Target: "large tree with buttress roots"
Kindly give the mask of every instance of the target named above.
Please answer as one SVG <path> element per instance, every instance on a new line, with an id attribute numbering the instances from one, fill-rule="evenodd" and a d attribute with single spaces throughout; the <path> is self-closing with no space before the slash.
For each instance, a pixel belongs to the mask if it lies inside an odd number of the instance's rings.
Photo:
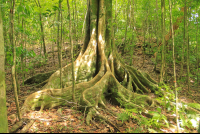
<path id="1" fill-rule="evenodd" d="M 86 122 L 88 125 L 91 120 L 93 116 L 98 116 L 104 118 L 98 111 L 100 107 L 106 110 L 110 109 L 106 106 L 108 100 L 114 104 L 119 105 L 123 107 L 133 108 L 135 107 L 141 109 L 145 106 L 145 108 L 152 106 L 154 102 L 151 98 L 142 94 L 146 93 L 153 92 L 157 89 L 157 85 L 155 81 L 146 73 L 144 73 L 130 66 L 125 64 L 121 59 L 114 44 L 113 34 L 112 19 L 112 0 L 88 0 L 87 4 L 88 4 L 86 20 L 85 38 L 80 54 L 74 62 L 75 93 L 74 94 L 76 102 L 73 102 L 72 79 L 72 64 L 69 64 L 62 68 L 62 72 L 59 70 L 52 74 L 48 80 L 48 82 L 43 86 L 42 90 L 34 93 L 27 97 L 22 108 L 22 113 L 28 110 L 39 108 L 41 110 L 44 108 L 53 108 L 53 107 L 65 104 L 70 105 L 74 105 L 87 111 Z M 63 87 L 60 87 L 60 73 L 62 73 L 62 83 Z"/>

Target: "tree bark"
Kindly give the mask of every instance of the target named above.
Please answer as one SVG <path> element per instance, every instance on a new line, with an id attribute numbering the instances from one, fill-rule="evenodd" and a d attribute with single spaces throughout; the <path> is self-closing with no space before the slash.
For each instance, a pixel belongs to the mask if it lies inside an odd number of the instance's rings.
<path id="1" fill-rule="evenodd" d="M 198 35 L 198 30 L 199 32 L 198 25 L 198 21 L 199 15 L 196 19 L 197 30 L 196 31 L 196 40 L 197 44 L 196 45 L 196 51 L 197 59 L 196 57 L 197 61 L 197 87 L 199 87 L 199 49 L 198 44 L 199 46 Z M 197 12 L 197 7 L 196 9 L 196 14 Z M 200 128 L 199 129 L 200 131 Z"/>
<path id="2" fill-rule="evenodd" d="M 44 52 L 45 60 L 46 62 L 47 58 L 46 47 L 45 42 L 45 38 L 43 25 L 42 18 L 41 10 L 39 14 L 40 21 L 40 25 L 42 36 L 43 52 Z M 35 2 L 38 7 L 41 8 L 40 2 L 41 1 L 37 0 L 38 2 L 37 4 L 36 0 L 35 1 Z"/>
<path id="3" fill-rule="evenodd" d="M 59 5 L 58 14 L 58 21 L 59 23 L 57 25 L 57 42 L 58 54 L 58 58 L 60 70 L 60 73 L 62 69 L 62 38 L 61 40 L 62 37 L 60 35 L 60 23 L 61 9 L 62 11 L 61 6 L 61 0 L 59 0 L 59 2 L 58 7 Z M 60 75 L 60 88 L 62 89 L 63 88 L 62 83 L 62 74 L 61 72 Z M 61 31 L 62 33 L 62 29 L 61 27 Z M 61 26 L 62 28 L 62 25 Z"/>
<path id="4" fill-rule="evenodd" d="M 17 110 L 17 114 L 20 121 L 21 119 L 21 114 L 19 106 L 18 97 L 17 86 L 17 82 L 16 77 L 17 79 L 16 75 L 17 77 L 16 72 L 16 51 L 15 47 L 16 48 L 14 40 L 14 18 L 13 20 L 14 16 L 15 2 L 15 0 L 11 0 L 10 3 L 11 4 L 10 7 L 11 5 L 10 10 L 11 8 L 10 12 L 10 16 L 11 28 L 11 37 L 10 42 L 11 40 L 11 44 L 13 47 L 13 62 L 12 71 L 12 75 L 14 90 L 13 88 L 14 92 L 15 100 Z"/>
<path id="5" fill-rule="evenodd" d="M 188 31 L 189 25 L 189 15 L 188 17 L 187 12 L 189 12 L 189 7 L 186 12 L 186 32 L 187 38 L 186 36 L 187 41 L 186 39 L 187 43 L 186 41 L 187 51 L 187 62 L 186 60 L 187 64 L 187 78 L 188 90 L 189 92 L 190 86 L 190 79 L 189 72 L 190 74 L 189 65 L 189 29 Z M 185 7 L 186 5 L 187 0 L 185 0 Z"/>
<path id="6" fill-rule="evenodd" d="M 28 110 L 37 108 L 38 107 L 42 109 L 45 108 L 50 108 L 64 104 L 72 106 L 77 103 L 80 108 L 88 111 L 86 119 L 86 123 L 89 124 L 93 116 L 97 116 L 100 117 L 98 110 L 98 107 L 109 109 L 106 104 L 107 104 L 107 100 L 111 100 L 115 104 L 130 108 L 136 107 L 136 108 L 144 110 L 145 108 L 140 105 L 143 105 L 147 107 L 154 105 L 154 101 L 149 97 L 145 95 L 141 95 L 137 93 L 144 93 L 155 92 L 157 89 L 157 83 L 146 73 L 140 71 L 130 66 L 125 64 L 122 60 L 114 44 L 114 33 L 112 21 L 112 0 L 88 0 L 88 6 L 86 20 L 85 39 L 80 53 L 76 60 L 62 68 L 62 72 L 59 70 L 52 74 L 47 83 L 42 89 L 41 91 L 34 93 L 27 97 L 22 108 L 23 113 Z M 63 75 L 63 90 L 60 89 L 60 73 L 64 74 Z M 75 88 L 74 85 L 73 78 L 76 82 Z M 105 37 L 109 36 L 109 38 Z"/>
<path id="7" fill-rule="evenodd" d="M 165 72 L 164 68 L 165 66 L 165 0 L 161 0 L 161 8 L 162 12 L 161 16 L 161 20 L 162 34 L 162 42 L 163 46 L 162 44 L 161 60 L 162 63 L 161 64 L 160 78 L 159 82 L 162 83 L 163 83 L 163 80 Z"/>
<path id="8" fill-rule="evenodd" d="M 6 87 L 5 82 L 5 66 L 4 62 L 5 64 L 4 45 L 3 28 L 3 24 L 1 12 L 2 12 L 1 8 L 2 8 L 0 5 L 0 62 L 1 60 L 0 65 L 0 103 L 1 101 L 0 106 L 0 112 L 1 110 L 0 117 L 0 133 L 8 133 L 8 123 L 7 116 L 6 99 L 6 92 L 5 85 Z"/>
<path id="9" fill-rule="evenodd" d="M 71 16 L 70 9 L 69 0 L 67 0 L 67 3 L 69 15 L 69 26 L 70 40 L 71 51 L 71 55 L 72 69 L 72 98 L 74 102 L 76 102 L 75 95 L 75 78 L 74 69 L 73 54 L 73 38 L 72 40 L 73 35 L 71 31 Z"/>
<path id="10" fill-rule="evenodd" d="M 175 101 L 176 105 L 176 111 L 175 109 L 176 114 L 176 118 L 177 128 L 177 133 L 180 133 L 179 128 L 179 124 L 178 115 L 179 117 L 178 108 L 178 101 L 177 88 L 176 77 L 176 73 L 175 58 L 175 53 L 174 55 L 175 51 L 174 36 L 173 28 L 172 23 L 172 7 L 171 0 L 169 0 L 170 15 L 170 24 L 172 32 L 172 37 L 173 51 L 173 65 L 174 79 L 174 86 L 175 94 L 176 98 L 175 96 L 176 103 Z"/>

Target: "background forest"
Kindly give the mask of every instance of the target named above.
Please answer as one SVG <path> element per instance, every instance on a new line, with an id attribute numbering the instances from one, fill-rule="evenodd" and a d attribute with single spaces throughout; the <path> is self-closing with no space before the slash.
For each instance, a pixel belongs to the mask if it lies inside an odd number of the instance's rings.
<path id="1" fill-rule="evenodd" d="M 98 112 L 103 116 L 92 116 L 89 125 L 87 120 L 90 110 L 78 109 L 78 98 L 74 96 L 78 82 L 74 68 L 78 65 L 74 62 L 85 47 L 84 42 L 87 35 L 87 28 L 92 27 L 93 21 L 87 21 L 87 13 L 93 13 L 93 9 L 87 7 L 92 7 L 91 0 L 1 0 L 0 5 L 0 62 L 0 92 L 0 101 L 5 103 L 0 104 L 0 132 L 26 132 L 30 133 L 41 132 L 100 132 L 124 132 L 141 133 L 148 132 L 152 133 L 159 132 L 200 132 L 200 48 L 200 16 L 200 0 L 110 0 L 112 3 L 111 10 L 111 17 L 107 16 L 105 24 L 106 30 L 111 32 L 112 36 L 105 36 L 105 40 L 110 39 L 118 54 L 121 62 L 148 74 L 151 78 L 157 82 L 157 89 L 154 93 L 148 86 L 145 86 L 147 93 L 141 90 L 135 92 L 148 96 L 156 101 L 156 106 L 150 108 L 146 111 L 146 106 L 142 104 L 133 108 L 120 102 L 115 104 L 111 99 L 108 99 L 106 105 L 110 110 L 98 108 Z M 70 86 L 72 86 L 72 94 L 73 106 L 65 105 L 60 105 L 45 107 L 47 105 L 40 104 L 40 108 L 35 107 L 22 115 L 23 108 L 22 107 L 27 97 L 36 92 L 40 92 L 44 85 L 47 87 L 51 75 L 55 74 L 57 70 L 62 72 L 62 68 L 69 64 L 72 66 L 72 74 Z M 66 87 L 62 82 L 62 73 L 60 73 L 60 79 L 54 83 L 60 83 L 61 90 Z M 125 84 L 116 77 L 120 84 L 128 89 L 128 84 Z M 112 93 L 109 89 L 104 95 L 107 97 Z M 133 87 L 133 91 L 137 89 L 137 84 Z M 125 68 L 124 74 L 128 73 Z M 90 15 L 89 19 L 95 16 Z M 109 62 L 110 57 L 106 56 Z M 101 11 L 99 6 L 98 12 Z"/>

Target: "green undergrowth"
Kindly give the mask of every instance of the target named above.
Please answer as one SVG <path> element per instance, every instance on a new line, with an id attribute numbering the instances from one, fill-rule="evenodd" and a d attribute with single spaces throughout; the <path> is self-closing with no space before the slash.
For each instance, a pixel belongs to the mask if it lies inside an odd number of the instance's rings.
<path id="1" fill-rule="evenodd" d="M 155 93 L 158 97 L 154 98 L 157 100 L 161 102 L 162 102 L 160 106 L 155 106 L 154 108 L 148 109 L 150 111 L 146 111 L 147 113 L 153 115 L 150 119 L 141 112 L 145 112 L 135 108 L 129 109 L 127 106 L 125 109 L 122 113 L 118 114 L 118 120 L 121 120 L 123 124 L 125 121 L 132 120 L 137 123 L 137 127 L 134 126 L 134 128 L 130 127 L 127 131 L 127 132 L 136 133 L 151 132 L 149 133 L 163 132 L 164 129 L 166 133 L 167 132 L 177 132 L 176 127 L 176 122 L 175 117 L 176 119 L 175 109 L 176 111 L 175 102 L 175 95 L 173 90 L 169 86 L 165 85 L 158 88 L 160 89 Z M 179 127 L 181 132 L 191 132 L 194 130 L 198 130 L 199 126 L 199 121 L 200 115 L 194 111 L 192 110 L 188 110 L 188 107 L 190 107 L 197 110 L 200 110 L 200 104 L 196 103 L 184 103 L 179 101 L 178 105 L 179 121 Z M 177 90 L 181 91 L 181 88 L 177 88 Z M 164 94 L 166 95 L 162 95 L 162 92 L 166 93 Z M 173 118 L 166 118 L 170 116 Z"/>

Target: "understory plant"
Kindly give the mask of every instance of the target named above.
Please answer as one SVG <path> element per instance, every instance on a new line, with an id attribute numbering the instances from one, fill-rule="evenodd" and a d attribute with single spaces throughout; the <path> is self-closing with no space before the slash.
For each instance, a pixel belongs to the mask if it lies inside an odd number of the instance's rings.
<path id="1" fill-rule="evenodd" d="M 171 124 L 167 119 L 167 115 L 166 117 L 165 113 L 172 115 L 175 115 L 175 111 L 174 94 L 170 87 L 166 85 L 164 85 L 155 93 L 161 97 L 159 97 L 155 98 L 159 101 L 163 101 L 162 106 L 163 107 L 157 107 L 157 108 L 147 112 L 153 116 L 150 118 L 147 117 L 143 114 L 142 116 L 142 111 L 137 109 L 130 109 L 126 108 L 126 110 L 122 113 L 118 115 L 118 120 L 122 120 L 122 122 L 131 119 L 136 120 L 139 127 L 142 130 L 141 126 L 142 127 L 143 127 L 150 132 L 161 132 L 160 129 L 164 127 L 164 128 L 168 128 L 170 129 Z M 186 103 L 180 102 L 178 105 L 178 110 L 180 118 L 179 120 L 180 124 L 180 128 L 181 126 L 185 131 L 189 132 L 188 129 L 198 129 L 199 125 L 199 114 L 193 110 L 189 110 L 185 108 L 190 107 L 194 109 L 200 110 L 200 104 L 194 103 Z M 145 131 L 139 131 L 139 129 L 130 128 L 126 130 L 128 131 L 127 132 L 143 132 Z M 162 95 L 164 91 L 165 95 L 160 96 Z M 178 88 L 179 91 L 182 88 Z"/>

